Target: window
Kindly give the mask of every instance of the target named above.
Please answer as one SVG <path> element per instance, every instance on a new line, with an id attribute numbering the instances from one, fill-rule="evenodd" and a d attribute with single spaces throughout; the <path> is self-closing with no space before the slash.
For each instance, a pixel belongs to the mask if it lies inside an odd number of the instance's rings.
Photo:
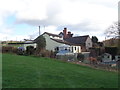
<path id="1" fill-rule="evenodd" d="M 67 50 L 67 48 L 64 49 Z"/>
<path id="2" fill-rule="evenodd" d="M 76 51 L 76 46 L 75 49 Z"/>
<path id="3" fill-rule="evenodd" d="M 72 48 L 72 53 L 73 51 L 73 46 Z"/>
<path id="4" fill-rule="evenodd" d="M 59 48 L 59 47 L 56 48 L 58 52 Z"/>
<path id="5" fill-rule="evenodd" d="M 59 47 L 56 47 L 55 50 L 58 51 L 59 51 Z"/>

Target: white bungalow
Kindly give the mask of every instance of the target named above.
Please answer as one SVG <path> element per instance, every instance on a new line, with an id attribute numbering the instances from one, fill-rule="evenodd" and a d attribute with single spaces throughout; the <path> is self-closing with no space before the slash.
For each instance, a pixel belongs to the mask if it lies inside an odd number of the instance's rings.
<path id="1" fill-rule="evenodd" d="M 81 53 L 81 47 L 80 46 L 76 46 L 63 44 L 64 45 L 61 45 L 57 47 L 56 48 L 57 52 L 58 51 L 57 55 L 66 55 L 78 53 Z"/>
<path id="2" fill-rule="evenodd" d="M 63 45 L 56 47 L 56 51 L 59 53 L 56 54 L 56 58 L 63 60 L 71 60 L 69 61 L 73 60 L 76 60 L 77 58 L 77 54 L 80 53 L 81 53 L 81 47 L 79 46 L 69 45 L 63 44 Z"/>

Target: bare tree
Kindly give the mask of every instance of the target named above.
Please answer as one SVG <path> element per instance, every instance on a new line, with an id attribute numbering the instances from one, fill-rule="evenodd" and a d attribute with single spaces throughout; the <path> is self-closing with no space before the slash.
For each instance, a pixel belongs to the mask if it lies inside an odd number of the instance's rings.
<path id="1" fill-rule="evenodd" d="M 105 33 L 103 34 L 105 34 L 107 38 L 112 37 L 113 38 L 117 38 L 119 36 L 120 32 L 120 22 L 116 22 L 114 23 L 106 29 Z"/>

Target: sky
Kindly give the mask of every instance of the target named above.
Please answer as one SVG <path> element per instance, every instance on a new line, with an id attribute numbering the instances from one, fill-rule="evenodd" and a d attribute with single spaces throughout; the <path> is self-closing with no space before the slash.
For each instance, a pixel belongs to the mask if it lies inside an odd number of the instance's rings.
<path id="1" fill-rule="evenodd" d="M 104 33 L 107 28 L 115 22 L 118 21 L 118 4 L 119 0 L 0 0 L 0 40 L 4 41 L 5 40 L 14 40 L 33 39 L 39 36 L 39 30 L 38 26 L 42 27 L 40 28 L 41 34 L 45 32 L 47 32 L 55 34 L 59 34 L 59 32 L 63 31 L 64 27 L 67 27 L 68 31 L 71 31 L 74 35 L 75 36 L 89 35 L 90 37 L 95 36 L 97 36 L 100 42 L 101 41 L 105 39 L 105 37 Z"/>

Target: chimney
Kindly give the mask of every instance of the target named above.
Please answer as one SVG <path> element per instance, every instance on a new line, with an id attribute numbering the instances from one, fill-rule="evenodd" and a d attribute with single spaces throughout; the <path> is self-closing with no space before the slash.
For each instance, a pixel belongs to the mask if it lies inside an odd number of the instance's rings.
<path id="1" fill-rule="evenodd" d="M 67 28 L 64 28 L 63 33 L 64 34 L 63 38 L 66 38 L 67 36 Z"/>
<path id="2" fill-rule="evenodd" d="M 70 35 L 71 33 L 69 30 L 68 34 Z"/>
<path id="3" fill-rule="evenodd" d="M 69 31 L 67 37 L 68 35 L 68 38 L 72 37 L 74 35 L 70 33 L 72 32 Z"/>

